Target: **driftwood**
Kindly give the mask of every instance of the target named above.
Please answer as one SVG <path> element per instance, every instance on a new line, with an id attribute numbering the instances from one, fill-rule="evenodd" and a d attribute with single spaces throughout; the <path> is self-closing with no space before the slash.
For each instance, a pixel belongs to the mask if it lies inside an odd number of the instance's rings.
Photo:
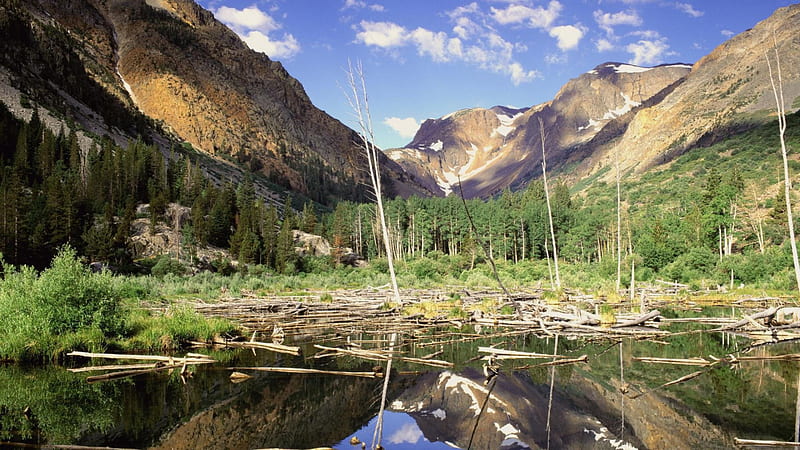
<path id="1" fill-rule="evenodd" d="M 197 354 L 187 354 L 187 357 L 182 358 L 180 357 L 153 355 L 123 354 L 95 353 L 78 351 L 74 351 L 67 354 L 69 356 L 81 356 L 91 358 L 99 358 L 125 360 L 134 360 L 157 361 L 166 362 L 172 364 L 180 363 L 197 364 L 212 363 L 217 361 L 208 356 Z"/>
<path id="2" fill-rule="evenodd" d="M 158 371 L 179 369 L 182 377 L 186 374 L 188 365 L 197 364 L 207 364 L 217 362 L 207 355 L 188 353 L 184 358 L 169 356 L 125 354 L 93 353 L 88 352 L 72 351 L 67 356 L 80 356 L 92 358 L 100 358 L 122 360 L 134 360 L 155 361 L 149 364 L 128 364 L 97 366 L 91 366 L 69 370 L 73 372 L 82 372 L 104 370 L 111 370 L 112 372 L 100 375 L 90 376 L 85 379 L 90 383 L 125 378 Z"/>
<path id="3" fill-rule="evenodd" d="M 734 329 L 739 328 L 746 325 L 755 323 L 756 318 L 757 319 L 769 318 L 773 317 L 779 308 L 775 307 L 772 307 L 757 313 L 747 316 L 743 319 L 736 322 L 732 324 L 717 328 L 713 331 L 725 331 Z M 757 325 L 762 327 L 762 325 Z"/>
<path id="4" fill-rule="evenodd" d="M 568 357 L 563 355 L 544 354 L 540 353 L 525 352 L 489 347 L 478 347 L 478 353 L 490 353 L 496 360 L 513 359 L 527 359 L 550 358 L 562 359 Z"/>
<path id="5" fill-rule="evenodd" d="M 659 316 L 660 316 L 660 312 L 657 310 L 653 310 L 636 318 L 631 320 L 616 324 L 612 325 L 612 328 L 617 328 L 630 327 L 640 325 L 645 323 L 646 321 L 654 319 Z"/>
<path id="6" fill-rule="evenodd" d="M 393 355 L 386 353 L 381 353 L 373 351 L 352 349 L 345 349 L 333 347 L 329 347 L 315 344 L 314 347 L 323 351 L 313 356 L 316 358 L 321 358 L 325 357 L 346 355 L 374 361 L 386 361 L 393 359 L 406 362 L 445 368 L 454 367 L 452 362 L 423 358 L 417 358 Z"/>
<path id="7" fill-rule="evenodd" d="M 251 341 L 233 341 L 213 340 L 210 345 L 215 345 L 233 348 L 265 349 L 270 351 L 298 356 L 300 355 L 300 348 L 296 346 L 287 346 L 282 344 Z M 195 341 L 189 341 L 190 344 L 202 346 L 209 345 L 206 343 Z"/>
<path id="8" fill-rule="evenodd" d="M 293 374 L 316 374 L 329 375 L 348 376 L 370 378 L 375 378 L 382 377 L 382 373 L 373 371 L 369 372 L 339 371 L 323 370 L 304 368 L 278 367 L 232 367 L 228 370 L 240 371 L 238 370 L 247 370 L 282 373 Z"/>
<path id="9" fill-rule="evenodd" d="M 92 383 L 130 377 L 143 374 L 166 370 L 173 370 L 178 368 L 182 369 L 182 374 L 184 374 L 186 366 L 185 364 L 168 364 L 164 365 L 158 365 L 148 369 L 130 370 L 120 370 L 100 375 L 86 377 L 87 383 Z"/>
<path id="10" fill-rule="evenodd" d="M 769 440 L 758 440 L 746 439 L 734 438 L 734 443 L 738 446 L 763 447 L 795 447 L 800 446 L 800 442 L 779 441 Z"/>

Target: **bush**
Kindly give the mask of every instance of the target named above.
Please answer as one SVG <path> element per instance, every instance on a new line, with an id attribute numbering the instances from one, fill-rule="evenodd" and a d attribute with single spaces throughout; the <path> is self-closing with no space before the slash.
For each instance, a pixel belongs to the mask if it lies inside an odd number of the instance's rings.
<path id="1" fill-rule="evenodd" d="M 151 275 L 161 278 L 168 274 L 178 275 L 182 275 L 186 274 L 187 268 L 181 262 L 166 255 L 162 255 L 151 269 Z"/>
<path id="2" fill-rule="evenodd" d="M 662 274 L 670 280 L 675 280 L 683 283 L 704 279 L 710 277 L 719 259 L 718 255 L 710 249 L 703 247 L 696 247 L 677 257 L 673 262 L 669 264 L 662 270 Z"/>
<path id="3" fill-rule="evenodd" d="M 126 331 L 125 317 L 121 305 L 121 297 L 109 272 L 93 273 L 77 260 L 75 250 L 64 246 L 53 260 L 51 266 L 40 274 L 30 267 L 23 267 L 18 270 L 11 266 L 4 266 L 4 279 L 0 281 L 0 316 L 5 321 L 0 330 L 0 358 L 21 359 L 35 359 L 54 354 L 57 350 L 68 350 L 60 343 L 71 342 L 75 345 L 82 341 L 91 340 L 91 345 L 96 346 L 101 338 L 117 338 Z M 71 339 L 76 335 L 84 336 L 80 339 Z"/>

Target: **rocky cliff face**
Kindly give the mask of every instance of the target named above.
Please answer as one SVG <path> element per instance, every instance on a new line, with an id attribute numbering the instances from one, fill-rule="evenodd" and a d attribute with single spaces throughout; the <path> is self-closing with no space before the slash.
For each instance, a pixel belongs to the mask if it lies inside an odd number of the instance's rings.
<path id="1" fill-rule="evenodd" d="M 213 15 L 190 0 L 36 0 L 2 7 L 3 25 L 23 29 L 24 40 L 7 45 L 10 52 L 24 53 L 22 58 L 8 57 L 2 61 L 12 84 L 37 91 L 48 86 L 54 87 L 51 97 L 38 99 L 43 105 L 60 110 L 67 116 L 82 117 L 82 125 L 94 119 L 106 122 L 108 130 L 117 127 L 129 136 L 147 135 L 146 126 L 157 124 L 176 140 L 188 142 L 197 150 L 234 160 L 250 170 L 262 173 L 274 182 L 326 203 L 338 198 L 361 199 L 367 195 L 363 191 L 366 161 L 354 131 L 314 106 L 299 83 L 277 62 L 249 49 L 233 32 L 214 19 Z M 384 172 L 393 194 L 425 193 L 407 180 L 401 168 L 386 158 Z M 63 76 L 48 76 L 46 72 L 55 59 Z M 138 128 L 129 126 L 133 116 L 140 117 Z M 30 78 L 44 79 L 45 83 L 33 83 Z M 83 95 L 92 90 L 96 95 Z"/>
<path id="2" fill-rule="evenodd" d="M 541 174 L 542 154 L 541 150 L 540 121 L 544 128 L 548 163 L 555 168 L 567 160 L 571 149 L 592 139 L 611 121 L 626 114 L 685 76 L 692 66 L 679 64 L 647 68 L 618 63 L 606 63 L 568 82 L 552 101 L 529 108 L 513 109 L 498 106 L 490 109 L 468 109 L 424 122 L 413 141 L 405 148 L 390 150 L 388 155 L 413 174 L 431 190 L 445 196 L 456 189 L 460 177 L 465 197 L 488 197 L 507 187 L 518 186 L 533 177 Z"/>

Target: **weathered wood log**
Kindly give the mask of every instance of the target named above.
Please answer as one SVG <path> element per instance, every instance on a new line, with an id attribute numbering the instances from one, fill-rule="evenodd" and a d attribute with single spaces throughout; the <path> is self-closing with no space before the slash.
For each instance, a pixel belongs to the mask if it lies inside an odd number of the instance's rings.
<path id="1" fill-rule="evenodd" d="M 383 376 L 378 372 L 362 372 L 340 371 L 323 370 L 304 368 L 278 367 L 232 367 L 228 369 L 237 371 L 242 370 L 247 370 L 282 373 L 295 374 L 314 374 L 331 375 L 348 376 L 370 378 L 377 378 Z"/>
<path id="2" fill-rule="evenodd" d="M 282 344 L 251 341 L 229 341 L 213 340 L 210 344 L 215 345 L 224 346 L 232 348 L 238 348 L 261 349 L 272 351 L 278 353 L 289 354 L 295 356 L 300 356 L 300 347 L 294 346 L 287 346 Z M 208 345 L 204 343 L 195 341 L 190 341 L 190 344 L 199 345 Z"/>
<path id="3" fill-rule="evenodd" d="M 632 360 L 646 363 L 665 364 L 681 365 L 700 366 L 708 366 L 714 362 L 701 358 L 693 358 L 683 359 L 669 358 L 647 357 L 633 357 Z"/>
<path id="4" fill-rule="evenodd" d="M 86 378 L 87 383 L 93 383 L 102 381 L 106 381 L 130 377 L 148 373 L 166 370 L 170 370 L 184 367 L 184 364 L 167 364 L 153 367 L 148 369 L 130 370 L 123 370 L 100 375 L 92 376 Z"/>
<path id="5" fill-rule="evenodd" d="M 78 368 L 68 368 L 67 371 L 74 373 L 90 372 L 95 371 L 122 370 L 132 370 L 147 369 L 157 367 L 151 363 L 145 363 L 143 364 L 122 364 L 114 365 L 94 366 L 90 366 Z"/>
<path id="6" fill-rule="evenodd" d="M 564 355 L 559 355 L 535 353 L 509 350 L 491 347 L 478 347 L 478 353 L 489 353 L 499 360 L 504 359 L 527 359 L 550 358 L 568 358 Z"/>
<path id="7" fill-rule="evenodd" d="M 657 310 L 653 310 L 649 312 L 631 320 L 615 324 L 610 327 L 615 328 L 619 328 L 635 326 L 643 324 L 649 320 L 655 319 L 656 317 L 660 316 L 660 312 Z"/>
<path id="8" fill-rule="evenodd" d="M 758 440 L 746 439 L 734 438 L 734 443 L 738 446 L 765 447 L 795 447 L 800 446 L 800 442 L 783 441 L 765 440 Z"/>
<path id="9" fill-rule="evenodd" d="M 133 360 L 160 361 L 170 363 L 184 363 L 195 364 L 212 363 L 216 361 L 209 356 L 199 357 L 200 356 L 185 357 L 183 358 L 179 357 L 155 355 L 121 354 L 97 353 L 74 351 L 67 354 L 69 356 L 81 356 L 91 358 L 100 358 L 124 360 Z"/>
<path id="10" fill-rule="evenodd" d="M 751 315 L 747 316 L 743 319 L 736 322 L 732 324 L 720 327 L 713 331 L 724 331 L 733 329 L 738 328 L 751 323 L 755 321 L 756 319 L 769 318 L 773 317 L 779 308 L 775 307 L 772 307 L 767 309 Z"/>

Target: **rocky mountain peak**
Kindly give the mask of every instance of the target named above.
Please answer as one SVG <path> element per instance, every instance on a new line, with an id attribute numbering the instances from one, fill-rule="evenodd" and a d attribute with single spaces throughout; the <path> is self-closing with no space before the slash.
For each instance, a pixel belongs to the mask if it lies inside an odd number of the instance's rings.
<path id="1" fill-rule="evenodd" d="M 619 63 L 609 62 L 600 65 L 565 84 L 552 101 L 528 108 L 497 106 L 488 109 L 478 108 L 460 110 L 437 119 L 429 119 L 423 123 L 412 141 L 405 148 L 388 151 L 390 156 L 431 190 L 445 196 L 452 192 L 460 179 L 467 197 L 487 197 L 536 174 L 541 166 L 541 150 L 539 142 L 539 118 L 545 124 L 548 142 L 553 146 L 548 149 L 556 162 L 564 159 L 566 150 L 580 143 L 589 141 L 609 122 L 628 113 L 689 72 L 692 66 L 685 64 L 676 64 L 653 67 L 642 67 Z"/>

